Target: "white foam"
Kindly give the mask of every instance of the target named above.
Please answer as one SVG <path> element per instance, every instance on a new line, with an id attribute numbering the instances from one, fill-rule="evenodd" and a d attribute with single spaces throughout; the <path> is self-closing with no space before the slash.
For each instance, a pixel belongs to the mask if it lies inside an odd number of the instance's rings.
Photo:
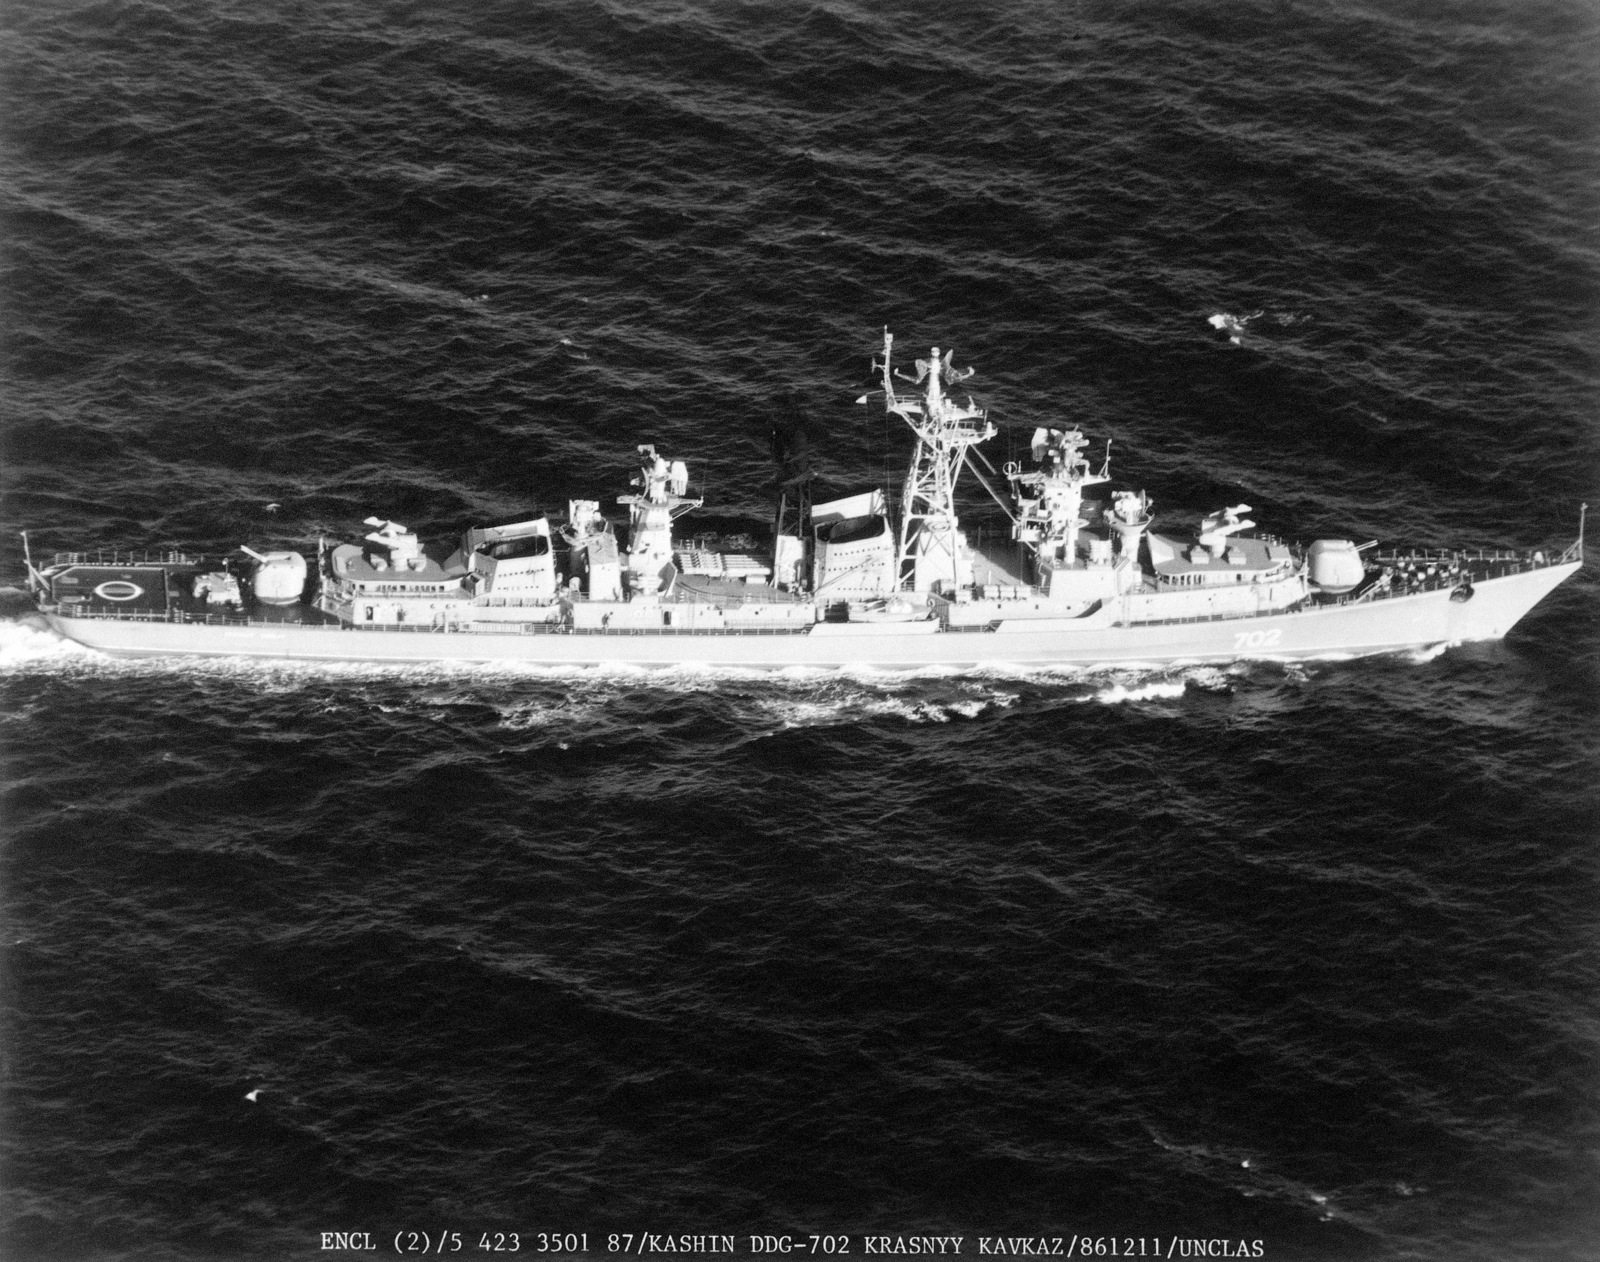
<path id="1" fill-rule="evenodd" d="M 1406 651 L 1403 655 L 1407 660 L 1415 664 L 1424 664 L 1440 656 L 1452 645 L 1448 642 L 1442 642 L 1437 644 L 1422 646 Z"/>
<path id="2" fill-rule="evenodd" d="M 838 725 L 889 718 L 915 724 L 942 723 L 974 719 L 988 710 L 1008 708 L 1018 701 L 1017 693 L 991 693 L 981 688 L 971 690 L 973 695 L 954 700 L 903 695 L 911 690 L 904 681 L 895 681 L 888 689 L 869 685 L 840 688 L 836 683 L 819 689 L 789 688 L 793 695 L 755 699 L 755 709 L 784 728 Z"/>
<path id="3" fill-rule="evenodd" d="M 947 723 L 951 721 L 951 714 L 945 707 L 931 702 L 910 703 L 893 701 L 884 703 L 874 709 L 877 713 L 893 715 L 914 723 Z"/>
<path id="4" fill-rule="evenodd" d="M 0 670 L 14 670 L 103 659 L 101 655 L 61 636 L 45 627 L 33 625 L 26 621 L 0 621 Z"/>
<path id="5" fill-rule="evenodd" d="M 1259 318 L 1264 314 L 1263 310 L 1258 310 L 1250 315 L 1241 317 L 1224 312 L 1215 313 L 1208 318 L 1208 323 L 1215 329 L 1228 331 L 1229 341 L 1235 345 L 1243 345 L 1243 335 L 1247 324 Z"/>
<path id="6" fill-rule="evenodd" d="M 1227 693 L 1232 692 L 1236 680 L 1248 675 L 1248 665 L 1244 663 L 1235 663 L 1224 669 L 1208 666 L 1191 668 L 1184 673 L 1185 682 L 1205 691 Z"/>
<path id="7" fill-rule="evenodd" d="M 1187 686 L 1185 680 L 1167 681 L 1161 680 L 1130 688 L 1120 682 L 1095 694 L 1092 699 L 1105 704 L 1115 704 L 1162 699 L 1173 699 L 1183 696 Z"/>
<path id="8" fill-rule="evenodd" d="M 537 730 L 559 725 L 575 726 L 596 709 L 591 705 L 558 703 L 526 702 L 499 707 L 501 714 L 499 726 L 512 731 Z"/>
<path id="9" fill-rule="evenodd" d="M 766 701 L 759 703 L 759 708 L 774 720 L 780 728 L 790 728 L 826 725 L 841 720 L 847 705 L 841 702 Z"/>

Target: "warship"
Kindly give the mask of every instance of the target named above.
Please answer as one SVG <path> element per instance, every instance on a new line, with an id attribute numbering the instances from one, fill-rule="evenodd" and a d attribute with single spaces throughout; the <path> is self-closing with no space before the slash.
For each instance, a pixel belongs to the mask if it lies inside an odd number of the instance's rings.
<path id="1" fill-rule="evenodd" d="M 1146 493 L 1109 489 L 1109 443 L 1098 469 L 1085 455 L 1088 439 L 1074 425 L 1038 425 L 1026 460 L 994 466 L 979 448 L 998 432 L 984 410 L 951 390 L 972 374 L 936 347 L 909 372 L 892 368 L 893 336 L 887 332 L 873 368 L 886 409 L 909 427 L 916 441 L 895 513 L 881 488 L 818 503 L 804 430 L 774 427 L 774 452 L 782 468 L 770 541 L 680 537 L 674 527 L 704 501 L 691 491 L 687 465 L 643 444 L 622 525 L 593 500 L 570 500 L 567 513 L 469 529 L 444 547 L 427 546 L 400 522 L 370 516 L 361 542 L 319 542 L 315 555 L 245 546 L 221 558 L 174 552 L 65 552 L 36 567 L 24 534 L 29 589 L 41 614 L 61 636 L 112 655 L 187 655 L 411 663 L 450 661 L 588 665 L 890 668 L 1136 664 L 1341 656 L 1498 638 L 1583 564 L 1583 515 L 1576 541 L 1560 550 L 1379 550 L 1377 543 L 1321 538 L 1304 547 L 1256 530 L 1247 503 L 1219 508 L 1188 533 L 1158 527 Z M 964 472 L 994 499 L 1011 523 L 1004 539 L 970 539 L 957 514 L 956 488 Z"/>

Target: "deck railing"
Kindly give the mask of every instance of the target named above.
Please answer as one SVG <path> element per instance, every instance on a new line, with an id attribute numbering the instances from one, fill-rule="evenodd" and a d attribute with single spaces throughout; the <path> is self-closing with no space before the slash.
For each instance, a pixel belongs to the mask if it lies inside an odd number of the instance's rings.
<path id="1" fill-rule="evenodd" d="M 275 629 L 302 627 L 316 630 L 373 633 L 472 635 L 660 635 L 671 636 L 770 635 L 798 634 L 809 630 L 811 625 L 758 627 L 575 627 L 555 622 L 494 624 L 490 623 L 439 624 L 313 622 L 282 619 L 262 619 L 214 614 L 198 615 L 176 610 L 165 613 L 96 607 L 93 611 L 83 612 L 70 608 L 57 608 L 59 616 L 104 620 L 234 628 Z"/>
<path id="2" fill-rule="evenodd" d="M 166 551 L 124 550 L 54 553 L 53 565 L 75 564 L 111 567 L 149 565 L 194 565 L 209 564 L 207 558 L 174 550 Z"/>

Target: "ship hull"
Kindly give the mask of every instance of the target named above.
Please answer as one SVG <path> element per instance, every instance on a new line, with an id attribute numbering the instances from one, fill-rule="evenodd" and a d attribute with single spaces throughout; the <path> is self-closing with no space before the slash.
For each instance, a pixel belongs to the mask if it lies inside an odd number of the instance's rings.
<path id="1" fill-rule="evenodd" d="M 294 624 L 219 625 L 45 615 L 56 632 L 85 646 L 122 657 L 202 656 L 321 661 L 522 663 L 556 666 L 631 665 L 645 667 L 693 665 L 765 668 L 862 666 L 889 669 L 999 665 L 1079 665 L 1223 661 L 1254 657 L 1287 659 L 1369 654 L 1431 644 L 1497 639 L 1580 566 L 1575 561 L 1479 581 L 1468 600 L 1453 599 L 1449 589 L 1252 617 L 1118 625 L 1083 619 L 1037 628 L 1020 619 L 983 631 L 940 631 L 932 624 L 818 624 L 806 631 L 770 633 L 631 631 L 448 632 L 343 628 Z"/>

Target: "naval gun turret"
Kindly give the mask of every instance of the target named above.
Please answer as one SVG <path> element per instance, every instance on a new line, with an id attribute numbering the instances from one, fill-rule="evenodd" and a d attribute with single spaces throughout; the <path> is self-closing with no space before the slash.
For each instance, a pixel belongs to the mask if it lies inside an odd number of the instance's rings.
<path id="1" fill-rule="evenodd" d="M 297 552 L 277 551 L 262 553 L 242 544 L 240 550 L 255 562 L 251 572 L 252 588 L 256 600 L 265 604 L 288 605 L 297 603 L 301 600 L 306 584 L 308 570 L 305 557 Z M 238 603 L 237 582 L 229 592 L 226 583 L 207 584 L 206 595 L 209 601 L 214 591 L 222 594 L 217 598 L 223 602 Z"/>

